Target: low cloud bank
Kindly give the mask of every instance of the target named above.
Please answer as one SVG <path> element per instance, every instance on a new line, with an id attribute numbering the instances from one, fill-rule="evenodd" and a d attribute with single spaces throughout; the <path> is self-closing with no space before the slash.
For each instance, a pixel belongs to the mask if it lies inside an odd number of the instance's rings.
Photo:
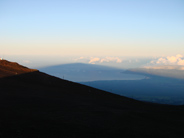
<path id="1" fill-rule="evenodd" d="M 95 63 L 100 61 L 100 58 L 95 57 L 95 58 L 92 57 L 89 62 L 89 63 L 94 64 L 95 64 Z"/>
<path id="2" fill-rule="evenodd" d="M 152 64 L 148 64 L 151 66 L 144 66 L 144 68 L 149 69 L 160 69 L 175 70 L 184 70 L 184 56 L 180 54 L 175 55 L 177 56 L 171 56 L 163 57 L 153 60 L 150 62 Z"/>
<path id="3" fill-rule="evenodd" d="M 161 66 L 146 66 L 143 68 L 148 69 L 161 69 L 174 70 L 184 70 L 184 66 L 172 65 L 163 65 Z"/>
<path id="4" fill-rule="evenodd" d="M 120 58 L 116 57 L 109 57 L 101 58 L 95 57 L 91 57 L 89 63 L 93 64 L 98 63 L 112 62 L 118 63 L 122 63 L 122 60 Z"/>
<path id="5" fill-rule="evenodd" d="M 116 57 L 107 57 L 100 60 L 101 63 L 106 62 L 111 62 L 112 61 L 117 63 L 121 63 L 122 61 L 120 58 Z"/>
<path id="6" fill-rule="evenodd" d="M 74 60 L 77 61 L 87 60 L 87 62 L 91 64 L 102 63 L 107 63 L 111 62 L 118 63 L 122 63 L 123 60 L 118 57 L 102 57 L 104 58 L 100 57 L 85 57 L 87 58 L 83 57 L 81 57 Z"/>
<path id="7" fill-rule="evenodd" d="M 151 61 L 152 64 L 161 65 L 184 65 L 184 56 L 180 54 L 179 54 L 175 56 L 172 56 L 162 57 L 156 60 Z"/>

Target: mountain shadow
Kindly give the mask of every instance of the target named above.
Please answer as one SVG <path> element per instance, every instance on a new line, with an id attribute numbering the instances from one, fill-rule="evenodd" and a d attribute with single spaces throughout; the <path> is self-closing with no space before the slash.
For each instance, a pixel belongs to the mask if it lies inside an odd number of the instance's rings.
<path id="1" fill-rule="evenodd" d="M 115 80 L 101 81 L 81 82 L 79 83 L 89 86 L 106 91 L 107 91 L 124 96 L 143 101 L 166 104 L 177 105 L 184 105 L 184 80 L 182 79 L 175 79 L 166 77 L 162 77 L 151 75 L 146 75 L 148 76 L 144 78 L 146 79 L 138 80 Z"/>
<path id="2" fill-rule="evenodd" d="M 0 118 L 0 137 L 5 138 L 36 138 L 41 137 L 48 138 L 53 137 L 57 138 L 61 137 L 63 138 L 100 137 L 145 137 L 154 138 L 159 136 L 162 137 L 175 137 L 179 138 L 184 136 L 183 128 L 184 128 L 184 106 L 174 106 L 155 104 L 142 102 L 114 94 L 76 83 L 57 78 L 41 72 L 37 70 L 32 71 L 30 70 L 9 76 L 8 72 L 4 77 L 0 77 L 0 107 L 1 111 Z M 17 69 L 21 71 L 24 67 L 18 65 Z M 1 74 L 6 73 L 1 70 Z M 14 72 L 13 66 L 11 71 Z"/>
<path id="3" fill-rule="evenodd" d="M 139 80 L 144 78 L 144 76 L 132 74 L 123 73 L 125 70 L 112 67 L 98 65 L 90 64 L 77 63 L 74 63 L 70 64 L 63 64 L 59 65 L 40 68 L 40 70 L 46 73 L 62 78 L 76 82 L 83 82 L 101 80 Z"/>

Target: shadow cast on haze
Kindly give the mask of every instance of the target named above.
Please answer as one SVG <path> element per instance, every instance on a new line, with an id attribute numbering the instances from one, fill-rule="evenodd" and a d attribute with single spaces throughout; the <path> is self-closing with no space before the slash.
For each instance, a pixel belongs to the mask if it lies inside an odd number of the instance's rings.
<path id="1" fill-rule="evenodd" d="M 158 69 L 154 70 L 141 68 L 139 69 L 134 69 L 126 70 L 99 65 L 87 64 L 77 63 L 72 64 L 65 64 L 46 67 L 39 69 L 42 71 L 49 74 L 72 81 L 99 89 L 117 94 L 122 96 L 126 96 L 135 99 L 143 101 L 158 103 L 163 104 L 180 105 L 184 105 L 184 82 L 182 73 L 183 71 L 170 70 Z"/>

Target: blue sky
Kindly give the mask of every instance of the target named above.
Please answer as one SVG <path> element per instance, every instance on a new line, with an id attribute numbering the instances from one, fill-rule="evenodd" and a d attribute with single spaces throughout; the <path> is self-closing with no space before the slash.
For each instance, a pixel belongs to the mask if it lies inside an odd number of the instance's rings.
<path id="1" fill-rule="evenodd" d="M 34 55 L 53 56 L 131 56 L 145 57 L 152 56 L 169 56 L 184 53 L 184 0 L 66 0 L 0 0 L 0 55 L 25 55 L 34 56 Z"/>

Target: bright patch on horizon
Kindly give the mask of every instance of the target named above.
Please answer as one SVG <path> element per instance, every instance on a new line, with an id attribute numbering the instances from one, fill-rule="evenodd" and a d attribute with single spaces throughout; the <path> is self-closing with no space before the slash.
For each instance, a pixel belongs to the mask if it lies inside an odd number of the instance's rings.
<path id="1" fill-rule="evenodd" d="M 172 56 L 162 57 L 156 60 L 152 60 L 151 63 L 151 64 L 158 65 L 184 65 L 184 56 L 180 54 L 175 55 L 177 56 Z"/>
<path id="2" fill-rule="evenodd" d="M 79 58 L 73 60 L 76 61 L 80 61 L 85 59 L 88 61 L 86 62 L 92 64 L 101 63 L 107 63 L 111 62 L 118 63 L 122 63 L 123 60 L 118 57 L 85 57 L 87 58 L 83 57 L 79 57 Z"/>

